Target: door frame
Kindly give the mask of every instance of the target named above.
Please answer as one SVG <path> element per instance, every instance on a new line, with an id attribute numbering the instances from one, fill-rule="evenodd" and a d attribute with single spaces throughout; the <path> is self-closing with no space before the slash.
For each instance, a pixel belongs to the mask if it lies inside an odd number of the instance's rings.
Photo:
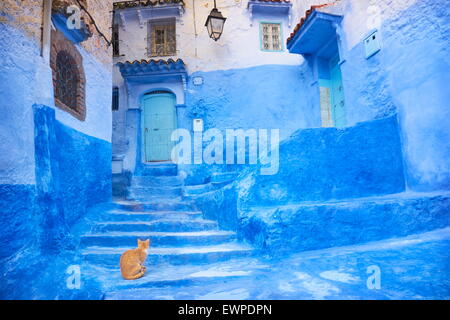
<path id="1" fill-rule="evenodd" d="M 169 94 L 173 96 L 174 103 L 173 104 L 173 128 L 176 129 L 178 128 L 178 117 L 176 104 L 177 100 L 176 94 L 171 90 L 163 88 L 154 89 L 150 90 L 143 93 L 140 98 L 140 110 L 141 110 L 139 134 L 140 138 L 139 149 L 140 147 L 139 153 L 140 152 L 141 163 L 149 165 L 149 164 L 153 164 L 162 163 L 172 162 L 170 158 L 166 160 L 151 161 L 147 161 L 146 156 L 146 152 L 145 123 L 145 103 L 144 103 L 146 96 L 154 94 L 159 95 L 155 92 L 161 92 L 160 94 Z"/>
<path id="2" fill-rule="evenodd" d="M 333 37 L 313 55 L 313 73 L 316 80 L 317 88 L 317 102 L 319 107 L 320 127 L 345 127 L 347 124 L 346 109 L 345 103 L 347 100 L 345 96 L 344 80 L 341 66 L 345 61 L 342 56 L 341 42 L 338 33 Z M 337 60 L 336 67 L 338 67 L 340 71 L 344 102 L 343 123 L 337 124 L 335 112 L 332 103 L 334 93 L 332 92 L 331 65 L 332 60 Z M 328 100 L 325 106 L 321 104 L 324 100 Z M 323 97 L 326 93 L 327 98 Z"/>
<path id="3" fill-rule="evenodd" d="M 346 118 L 345 97 L 343 83 L 342 71 L 340 65 L 340 58 L 338 53 L 337 55 L 329 59 L 330 86 L 331 91 L 330 100 L 330 104 L 333 121 L 334 127 L 344 127 L 346 124 Z M 339 98 L 337 97 L 336 91 L 334 87 L 336 85 L 335 81 L 338 81 L 340 84 L 340 89 L 343 101 L 342 110 L 338 113 L 335 107 L 336 103 L 335 99 Z M 336 68 L 339 75 L 339 79 L 334 79 L 333 74 L 334 68 L 335 70 Z"/>

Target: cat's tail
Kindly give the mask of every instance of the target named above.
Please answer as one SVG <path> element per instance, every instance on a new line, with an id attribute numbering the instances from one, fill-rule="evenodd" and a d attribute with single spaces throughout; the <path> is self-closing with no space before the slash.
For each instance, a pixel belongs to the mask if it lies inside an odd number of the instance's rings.
<path id="1" fill-rule="evenodd" d="M 127 277 L 126 278 L 124 277 L 126 280 L 135 280 L 140 278 L 144 276 L 145 272 L 145 270 L 141 270 L 140 272 L 133 276 Z"/>

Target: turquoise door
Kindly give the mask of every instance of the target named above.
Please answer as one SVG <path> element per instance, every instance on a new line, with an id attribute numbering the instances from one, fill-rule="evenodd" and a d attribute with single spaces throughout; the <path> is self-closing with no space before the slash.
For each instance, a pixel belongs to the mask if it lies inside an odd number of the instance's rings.
<path id="1" fill-rule="evenodd" d="M 345 106 L 345 102 L 341 70 L 339 64 L 339 56 L 338 56 L 330 60 L 330 80 L 331 102 L 331 106 L 333 119 L 335 127 L 342 127 L 346 125 Z"/>
<path id="2" fill-rule="evenodd" d="M 171 152 L 173 144 L 171 141 L 171 135 L 176 126 L 175 96 L 170 93 L 146 94 L 143 99 L 143 121 L 142 125 L 143 131 L 143 148 L 144 158 L 146 162 L 163 161 L 171 160 Z"/>

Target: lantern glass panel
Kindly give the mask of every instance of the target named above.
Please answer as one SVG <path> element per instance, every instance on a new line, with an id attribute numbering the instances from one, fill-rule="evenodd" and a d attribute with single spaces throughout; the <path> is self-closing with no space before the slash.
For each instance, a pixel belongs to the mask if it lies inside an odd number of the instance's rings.
<path id="1" fill-rule="evenodd" d="M 222 31 L 224 23 L 223 19 L 213 18 L 211 19 L 212 29 L 214 33 L 219 33 L 219 35 Z"/>

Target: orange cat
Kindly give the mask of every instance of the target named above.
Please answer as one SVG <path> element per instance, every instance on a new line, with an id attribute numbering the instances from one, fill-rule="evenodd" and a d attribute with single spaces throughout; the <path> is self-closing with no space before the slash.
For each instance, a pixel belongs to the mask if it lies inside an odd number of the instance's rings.
<path id="1" fill-rule="evenodd" d="M 148 251 L 150 244 L 150 238 L 144 241 L 138 240 L 138 248 L 125 251 L 122 255 L 120 259 L 120 266 L 122 275 L 124 279 L 128 280 L 132 280 L 140 278 L 144 276 L 146 268 L 143 264 L 147 257 Z"/>

